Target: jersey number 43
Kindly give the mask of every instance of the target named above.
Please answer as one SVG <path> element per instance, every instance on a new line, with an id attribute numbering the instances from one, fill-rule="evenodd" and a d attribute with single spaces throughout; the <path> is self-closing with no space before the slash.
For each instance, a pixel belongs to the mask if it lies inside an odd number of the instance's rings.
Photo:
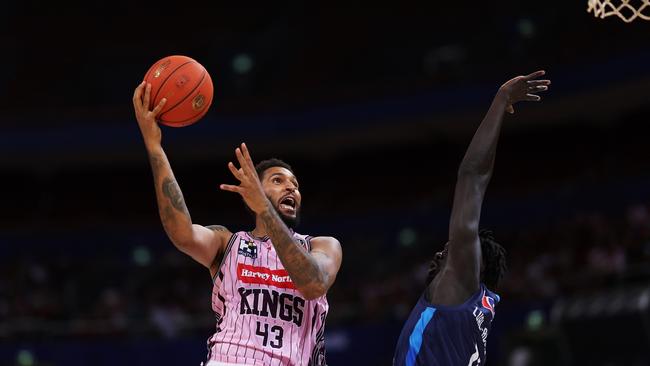
<path id="1" fill-rule="evenodd" d="M 282 348 L 283 328 L 279 326 L 275 325 L 270 328 L 270 336 L 272 337 L 269 341 L 269 324 L 257 321 L 256 330 L 256 335 L 263 337 L 263 346 L 269 345 L 273 348 Z M 263 329 L 261 328 L 263 323 Z"/>

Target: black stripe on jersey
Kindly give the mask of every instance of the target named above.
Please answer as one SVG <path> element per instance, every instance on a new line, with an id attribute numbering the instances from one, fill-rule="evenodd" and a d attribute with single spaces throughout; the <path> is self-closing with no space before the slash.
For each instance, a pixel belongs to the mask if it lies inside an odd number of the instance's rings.
<path id="1" fill-rule="evenodd" d="M 231 273 L 232 271 L 233 261 L 236 265 L 237 261 L 237 256 L 232 256 L 228 264 L 229 266 L 227 273 Z M 235 275 L 235 278 L 231 278 L 232 289 L 231 287 L 232 295 L 237 293 L 236 289 L 237 283 L 237 278 Z M 233 340 L 235 335 L 234 331 L 229 341 L 228 342 L 228 346 L 226 350 L 225 355 L 230 356 L 229 351 Z M 232 326 L 236 328 L 237 322 L 237 317 L 232 317 Z M 235 237 L 239 237 L 238 233 L 232 235 Z M 222 355 L 223 353 L 223 343 L 222 345 Z M 240 304 L 236 305 L 240 307 Z M 233 242 L 236 240 L 232 240 Z"/>
<path id="2" fill-rule="evenodd" d="M 307 251 L 311 252 L 312 249 L 311 240 L 313 237 L 309 235 L 307 235 L 306 237 L 305 235 L 305 240 L 307 248 L 306 247 Z"/>
<path id="3" fill-rule="evenodd" d="M 312 332 L 315 326 L 315 322 L 317 318 L 317 314 L 318 315 L 316 310 L 316 305 L 314 305 L 314 309 L 313 310 L 314 314 L 312 318 L 312 324 L 311 326 Z"/>
<path id="4" fill-rule="evenodd" d="M 327 311 L 325 311 L 319 316 L 321 321 L 321 325 L 319 329 L 316 333 L 315 341 L 314 344 L 308 365 L 309 366 L 326 366 L 325 355 L 324 336 L 324 332 L 325 320 L 327 315 Z"/>
<path id="5" fill-rule="evenodd" d="M 241 315 L 242 321 L 242 329 L 241 333 L 240 338 L 240 342 L 243 341 L 244 330 L 243 329 L 248 329 L 248 337 L 246 341 L 246 345 L 250 344 L 252 333 L 251 329 L 253 320 L 252 317 L 242 316 Z M 247 264 L 247 261 L 250 260 L 252 266 L 254 263 L 254 258 L 244 257 L 244 264 Z M 247 318 L 248 320 L 248 327 L 244 328 L 244 322 Z M 239 345 L 237 345 L 237 349 L 235 351 L 235 355 L 239 357 L 238 355 L 239 349 Z M 245 351 L 243 357 L 247 357 L 247 355 Z"/>
<path id="6" fill-rule="evenodd" d="M 213 284 L 214 286 L 215 279 L 217 275 L 222 282 L 223 285 L 224 274 L 222 268 L 227 258 L 231 248 L 235 240 L 236 235 L 234 233 L 229 240 L 225 250 L 222 257 L 221 262 L 215 274 L 212 279 Z M 217 290 L 217 296 L 219 300 L 223 303 L 223 313 L 224 314 L 220 315 L 215 312 L 215 316 L 217 317 L 217 324 L 216 329 L 217 333 L 222 331 L 221 325 L 226 316 L 226 311 L 227 311 L 225 303 L 225 299 L 219 294 L 219 290 Z"/>
<path id="7" fill-rule="evenodd" d="M 289 331 L 289 358 L 290 360 L 292 355 L 293 349 L 293 331 L 294 327 L 292 326 L 290 326 Z"/>
<path id="8" fill-rule="evenodd" d="M 303 349 L 305 344 L 306 344 L 306 337 L 302 336 L 298 338 L 298 348 L 300 357 L 300 361 L 299 364 L 303 366 L 303 361 L 305 350 Z M 308 316 L 309 312 L 314 310 L 315 306 L 314 305 L 313 310 L 311 306 L 310 307 L 306 307 L 305 312 L 305 319 L 308 319 Z"/>
<path id="9" fill-rule="evenodd" d="M 237 236 L 236 233 L 233 233 L 230 238 L 227 245 L 222 257 L 219 266 L 215 269 L 217 269 L 214 276 L 213 276 L 212 281 L 214 284 L 215 278 L 219 275 L 220 280 L 223 280 L 223 273 L 221 269 L 226 259 Z"/>
<path id="10" fill-rule="evenodd" d="M 217 331 L 221 331 L 221 329 L 220 327 L 224 320 L 226 316 L 227 310 L 225 303 L 225 298 L 222 297 L 221 294 L 217 293 L 217 296 L 219 300 L 223 303 L 223 313 L 217 323 Z"/>

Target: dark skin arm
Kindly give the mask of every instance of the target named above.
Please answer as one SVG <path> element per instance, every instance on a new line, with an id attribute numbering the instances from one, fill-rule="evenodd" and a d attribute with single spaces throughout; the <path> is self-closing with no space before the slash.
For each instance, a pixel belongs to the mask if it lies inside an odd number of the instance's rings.
<path id="1" fill-rule="evenodd" d="M 274 246 L 283 265 L 289 274 L 296 287 L 307 300 L 315 299 L 326 294 L 333 283 L 341 264 L 342 254 L 340 243 L 333 237 L 316 237 L 311 240 L 312 250 L 308 251 L 296 241 L 288 228 L 281 219 L 264 192 L 262 185 L 256 171 L 249 152 L 245 144 L 241 145 L 235 152 L 241 168 L 237 169 L 232 162 L 228 164 L 230 171 L 240 182 L 240 186 L 222 184 L 220 189 L 238 193 L 242 196 L 247 205 L 261 220 Z"/>
<path id="2" fill-rule="evenodd" d="M 173 173 L 171 166 L 161 145 L 161 130 L 156 121 L 156 117 L 165 104 L 166 100 L 162 100 L 153 110 L 149 110 L 149 103 L 151 87 L 143 82 L 136 88 L 133 98 L 133 102 L 136 118 L 142 134 L 152 170 L 160 218 L 165 231 L 170 239 L 176 247 L 209 269 L 213 275 L 217 270 L 216 266 L 220 263 L 219 259 L 231 235 L 225 227 L 217 225 L 206 227 L 199 225 L 193 224 L 189 211 L 185 203 L 183 195 Z"/>
<path id="3" fill-rule="evenodd" d="M 493 171 L 497 145 L 505 112 L 514 113 L 513 105 L 520 101 L 540 101 L 541 99 L 536 93 L 547 90 L 550 80 L 536 80 L 545 74 L 543 70 L 524 76 L 518 76 L 502 85 L 474 136 L 459 167 L 449 228 L 449 240 L 446 250 L 447 257 L 439 272 L 427 289 L 427 296 L 430 301 L 442 305 L 460 305 L 479 289 L 482 266 L 482 258 L 481 247 L 478 233 L 481 209 L 485 193 Z"/>
<path id="4" fill-rule="evenodd" d="M 333 237 L 316 237 L 311 239 L 312 249 L 310 253 L 294 240 L 290 232 L 273 207 L 262 212 L 260 216 L 267 230 L 269 236 L 283 265 L 286 269 L 295 285 L 308 301 L 325 295 L 333 283 L 341 263 L 341 250 L 340 243 Z"/>

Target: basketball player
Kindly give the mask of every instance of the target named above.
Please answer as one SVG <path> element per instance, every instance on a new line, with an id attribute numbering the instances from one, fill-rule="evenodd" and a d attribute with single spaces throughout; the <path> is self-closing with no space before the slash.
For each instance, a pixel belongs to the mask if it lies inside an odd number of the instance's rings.
<path id="1" fill-rule="evenodd" d="M 405 324 L 398 340 L 393 362 L 395 366 L 431 365 L 446 366 L 472 366 L 486 364 L 486 341 L 499 297 L 493 291 L 505 271 L 505 250 L 497 243 L 489 232 L 479 231 L 479 220 L 484 194 L 492 174 L 497 145 L 503 118 L 505 112 L 514 113 L 513 105 L 520 101 L 537 101 L 541 99 L 536 93 L 547 90 L 550 80 L 536 80 L 544 75 L 545 71 L 538 71 L 529 75 L 516 77 L 503 84 L 496 95 L 488 112 L 475 134 L 459 167 L 449 229 L 449 239 L 442 251 L 436 253 L 431 264 L 427 286 Z"/>
<path id="2" fill-rule="evenodd" d="M 193 223 L 177 182 L 161 145 L 161 131 L 156 121 L 156 116 L 165 104 L 164 98 L 153 110 L 149 111 L 150 86 L 143 83 L 135 90 L 133 100 L 136 117 L 143 137 L 152 168 L 160 217 L 166 233 L 177 248 L 208 268 L 213 279 L 212 307 L 216 317 L 216 332 L 208 341 L 207 366 L 254 365 L 325 365 L 324 324 L 328 309 L 326 293 L 334 281 L 341 264 L 342 254 L 340 243 L 333 237 L 312 237 L 294 232 L 300 218 L 301 196 L 297 179 L 289 165 L 276 159 L 262 161 L 255 168 L 246 145 L 242 144 L 235 151 L 240 168 L 229 162 L 228 167 L 240 185 L 221 184 L 221 189 L 240 194 L 248 207 L 255 215 L 256 224 L 253 230 L 233 233 L 220 225 L 202 226 Z"/>

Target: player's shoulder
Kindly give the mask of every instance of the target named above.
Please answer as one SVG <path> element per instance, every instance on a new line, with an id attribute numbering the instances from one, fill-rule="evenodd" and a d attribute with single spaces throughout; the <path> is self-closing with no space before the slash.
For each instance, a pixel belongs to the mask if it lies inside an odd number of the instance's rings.
<path id="1" fill-rule="evenodd" d="M 230 231 L 229 229 L 222 225 L 207 225 L 206 228 L 210 230 L 215 234 L 215 238 L 217 238 L 222 245 L 225 246 L 229 240 L 237 234 Z"/>
<path id="2" fill-rule="evenodd" d="M 342 253 L 342 248 L 340 242 L 336 238 L 329 236 L 319 236 L 311 238 L 310 242 L 310 246 L 312 251 L 314 250 L 325 253 L 329 253 L 327 254 L 341 259 Z"/>
<path id="3" fill-rule="evenodd" d="M 331 236 L 309 236 L 309 238 L 312 244 L 317 243 L 321 243 L 325 245 L 332 245 L 339 246 L 340 248 L 341 244 L 340 241 L 336 238 Z"/>
<path id="4" fill-rule="evenodd" d="M 215 232 L 222 232 L 232 234 L 232 233 L 229 229 L 222 225 L 208 225 L 205 227 Z"/>

